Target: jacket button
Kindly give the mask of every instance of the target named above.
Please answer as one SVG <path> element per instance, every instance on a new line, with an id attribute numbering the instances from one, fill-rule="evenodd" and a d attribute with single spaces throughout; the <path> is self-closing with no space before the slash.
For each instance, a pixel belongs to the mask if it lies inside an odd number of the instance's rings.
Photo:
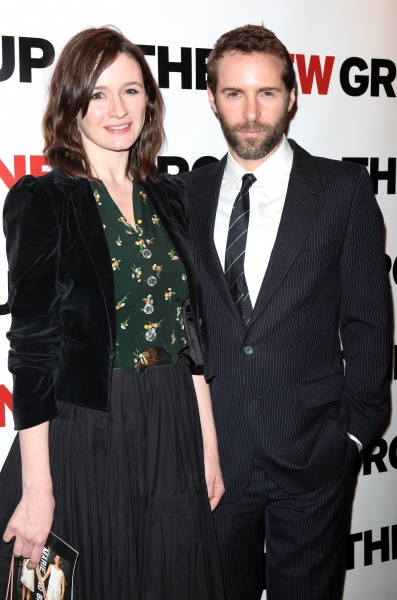
<path id="1" fill-rule="evenodd" d="M 114 351 L 112 351 L 109 356 L 110 359 L 114 359 L 115 358 L 115 354 Z"/>
<path id="2" fill-rule="evenodd" d="M 198 322 L 199 327 L 201 327 L 202 323 L 202 319 L 200 318 L 199 317 Z"/>
<path id="3" fill-rule="evenodd" d="M 253 354 L 253 348 L 251 346 L 248 346 L 244 347 L 244 350 L 245 354 L 249 355 Z"/>

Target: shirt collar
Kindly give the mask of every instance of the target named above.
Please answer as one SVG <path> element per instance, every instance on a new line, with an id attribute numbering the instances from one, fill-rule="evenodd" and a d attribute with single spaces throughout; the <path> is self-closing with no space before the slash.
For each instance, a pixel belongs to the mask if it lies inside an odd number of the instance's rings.
<path id="1" fill-rule="evenodd" d="M 292 166 L 293 156 L 293 151 L 285 135 L 280 146 L 273 155 L 253 171 L 259 184 L 266 189 L 270 182 L 274 183 L 290 172 Z M 227 162 L 225 170 L 225 179 L 227 195 L 230 196 L 236 195 L 237 191 L 241 186 L 241 178 L 248 172 L 236 162 L 229 151 L 227 158 Z"/>

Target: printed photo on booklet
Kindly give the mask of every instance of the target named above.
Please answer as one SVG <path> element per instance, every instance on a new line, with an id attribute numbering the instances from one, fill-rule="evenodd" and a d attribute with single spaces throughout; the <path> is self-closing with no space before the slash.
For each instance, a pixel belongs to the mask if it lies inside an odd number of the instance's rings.
<path id="1" fill-rule="evenodd" d="M 50 532 L 43 550 L 39 564 L 34 571 L 27 569 L 28 559 L 20 558 L 16 586 L 18 600 L 72 600 L 73 596 L 73 576 L 75 566 L 79 553 L 54 534 Z"/>

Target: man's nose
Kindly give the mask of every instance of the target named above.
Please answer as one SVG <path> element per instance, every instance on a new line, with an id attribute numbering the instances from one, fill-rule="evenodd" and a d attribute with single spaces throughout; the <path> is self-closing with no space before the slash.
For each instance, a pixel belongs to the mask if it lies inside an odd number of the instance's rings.
<path id="1" fill-rule="evenodd" d="M 260 119 L 261 114 L 260 109 L 260 104 L 257 98 L 253 97 L 247 97 L 245 104 L 245 108 L 244 115 L 245 119 L 251 122 L 254 122 Z"/>

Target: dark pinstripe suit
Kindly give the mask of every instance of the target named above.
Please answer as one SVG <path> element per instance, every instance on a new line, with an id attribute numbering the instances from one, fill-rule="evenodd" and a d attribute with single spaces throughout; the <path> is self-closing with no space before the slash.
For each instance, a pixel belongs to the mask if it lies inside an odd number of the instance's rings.
<path id="1" fill-rule="evenodd" d="M 228 600 L 260 598 L 260 553 L 266 514 L 269 599 L 316 599 L 337 598 L 335 579 L 340 560 L 348 495 L 357 449 L 345 432 L 349 431 L 366 446 L 387 411 L 390 338 L 390 292 L 382 244 L 383 223 L 365 167 L 311 156 L 291 140 L 294 156 L 285 204 L 275 244 L 249 326 L 245 327 L 228 290 L 213 239 L 217 203 L 226 159 L 181 176 L 186 184 L 193 252 L 202 284 L 218 374 L 211 386 L 226 493 L 215 515 Z M 344 374 L 338 330 L 338 316 L 346 366 Z M 283 523 L 272 530 L 276 510 Z M 313 509 L 299 509 L 299 502 Z M 244 532 L 251 531 L 244 544 Z"/>

